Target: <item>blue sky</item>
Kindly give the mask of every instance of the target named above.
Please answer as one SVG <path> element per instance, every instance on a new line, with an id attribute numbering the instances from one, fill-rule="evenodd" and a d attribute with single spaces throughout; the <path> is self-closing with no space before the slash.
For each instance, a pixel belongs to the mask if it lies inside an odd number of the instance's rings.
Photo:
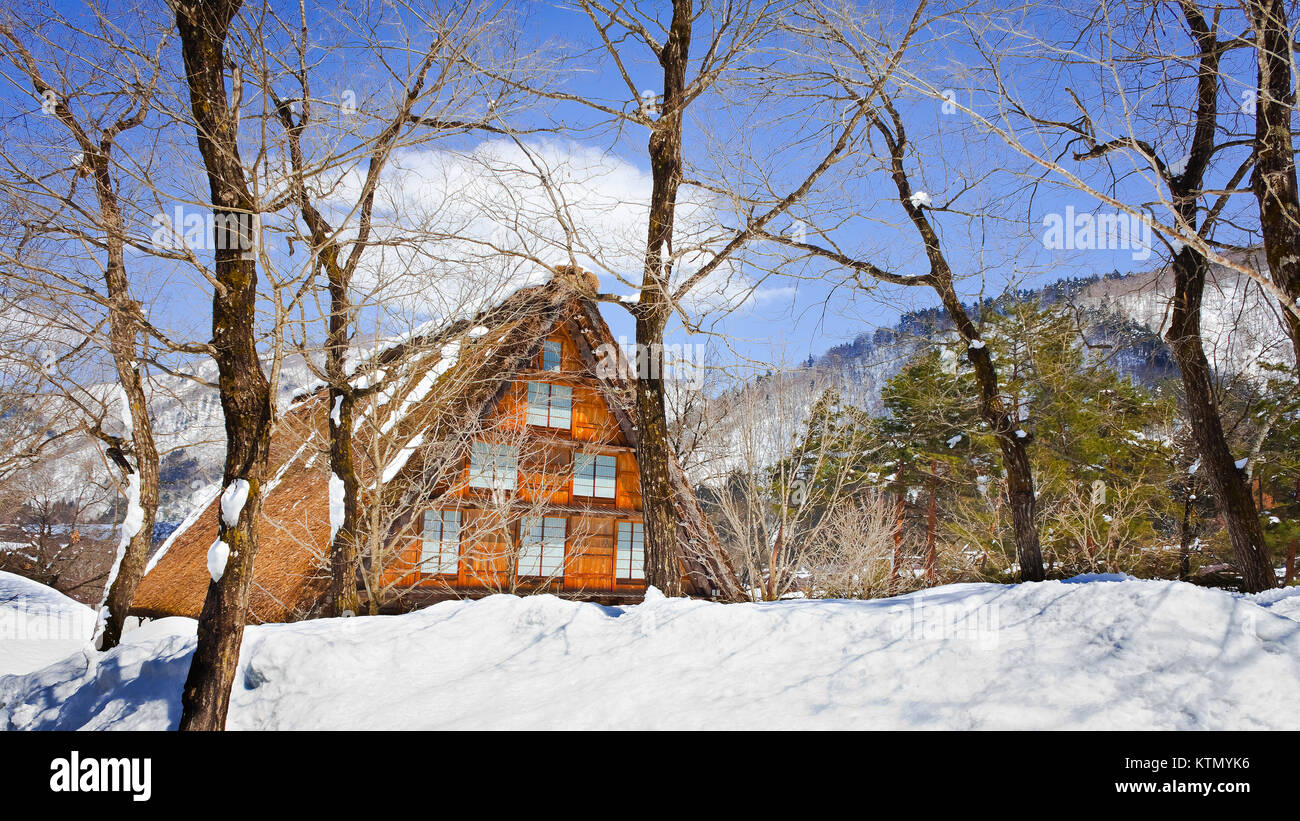
<path id="1" fill-rule="evenodd" d="M 934 215 L 967 297 L 997 294 L 1010 283 L 1029 288 L 1063 277 L 1145 269 L 1157 264 L 1161 248 L 1148 260 L 1129 250 L 1046 249 L 1044 217 L 1100 210 L 1088 196 L 1035 178 L 1042 175 L 995 137 L 974 131 L 967 116 L 945 108 L 940 99 L 906 91 L 899 98 L 916 152 L 908 160 L 915 186 L 929 193 L 937 206 L 965 189 L 953 206 L 959 212 Z M 743 307 L 709 325 L 726 334 L 737 351 L 759 362 L 797 362 L 856 336 L 896 322 L 899 311 L 936 304 L 927 289 L 880 288 L 866 295 L 838 285 L 842 272 L 815 265 L 785 269 L 797 276 L 769 278 Z M 847 250 L 904 274 L 924 272 L 919 240 L 899 208 L 892 185 L 869 151 L 830 171 L 813 200 L 813 212 L 801 206 L 774 226 L 785 231 L 804 219 L 811 239 L 819 229 Z M 781 186 L 800 179 L 826 143 L 810 136 L 816 124 L 791 115 L 784 100 L 744 99 L 732 110 L 707 97 L 693 109 L 686 140 L 687 164 L 705 175 L 715 167 L 710 158 L 717 146 L 744 146 L 757 158 L 752 166 L 728 171 L 749 179 L 761 172 Z M 559 3 L 531 2 L 512 5 L 526 48 L 540 46 L 578 57 L 563 73 L 563 89 L 619 107 L 628 101 L 628 89 L 608 64 L 601 62 L 592 27 L 584 15 Z M 511 121 L 522 127 L 563 125 L 544 139 L 602 153 L 642 176 L 648 175 L 644 128 L 612 129 L 584 106 L 560 103 L 545 113 L 520 112 Z M 969 90 L 975 55 L 950 28 L 937 27 L 919 44 L 908 69 L 935 88 L 951 88 L 956 98 L 980 108 L 984 100 Z M 152 302 L 152 311 L 167 324 L 202 336 L 208 322 L 206 285 L 191 275 L 173 277 Z M 1088 77 L 1088 67 L 1064 69 L 1054 76 L 1038 75 L 1026 60 L 1024 72 L 1011 73 L 1026 96 L 1051 111 L 1063 106 L 1065 84 L 1080 90 L 1088 101 L 1106 102 L 1103 85 Z M 19 90 L 7 85 L 1 92 L 20 113 L 9 121 L 9 129 L 40 130 L 39 108 Z M 363 81 L 375 67 L 358 63 L 358 57 L 331 55 L 321 68 L 335 82 Z M 646 53 L 634 53 L 627 66 L 639 88 L 661 90 L 661 75 Z M 602 308 L 616 335 L 634 336 L 626 310 L 608 304 Z M 1152 198 L 1148 181 L 1131 179 L 1119 188 L 1137 201 Z M 1056 34 L 1059 10 L 1028 23 L 1048 39 Z M 198 156 L 183 139 L 176 149 L 197 168 Z M 882 11 L 886 22 L 911 8 L 867 7 Z M 54 7 L 75 15 L 82 4 L 60 0 Z M 462 137 L 453 147 L 471 150 L 481 137 Z M 323 23 L 313 34 L 328 42 L 331 27 Z M 1177 142 L 1177 128 L 1170 124 L 1171 142 Z M 631 265 L 627 277 L 640 279 Z"/>

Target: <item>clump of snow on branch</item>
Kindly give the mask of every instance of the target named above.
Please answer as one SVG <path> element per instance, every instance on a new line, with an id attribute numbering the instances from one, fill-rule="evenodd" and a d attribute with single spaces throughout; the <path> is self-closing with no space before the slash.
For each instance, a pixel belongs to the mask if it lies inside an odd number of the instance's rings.
<path id="1" fill-rule="evenodd" d="M 213 582 L 219 582 L 224 574 L 230 552 L 229 544 L 219 539 L 209 549 L 206 562 L 209 575 Z"/>
<path id="2" fill-rule="evenodd" d="M 221 511 L 223 524 L 227 527 L 234 527 L 238 524 L 240 515 L 248 497 L 250 486 L 247 480 L 240 478 L 235 480 L 226 488 L 221 497 Z"/>
<path id="3" fill-rule="evenodd" d="M 345 485 L 342 479 L 335 473 L 331 472 L 329 483 L 330 540 L 332 541 L 344 522 L 345 514 Z"/>

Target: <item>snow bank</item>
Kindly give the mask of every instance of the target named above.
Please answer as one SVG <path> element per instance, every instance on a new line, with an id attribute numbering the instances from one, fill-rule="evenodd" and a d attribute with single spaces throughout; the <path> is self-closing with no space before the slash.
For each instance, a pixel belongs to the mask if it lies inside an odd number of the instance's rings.
<path id="1" fill-rule="evenodd" d="M 32 672 L 86 649 L 93 653 L 90 643 L 96 627 L 96 618 L 94 610 L 48 587 L 20 576 L 0 571 L 0 676 Z M 0 718 L 0 729 L 5 725 Z"/>
<path id="2" fill-rule="evenodd" d="M 541 597 L 494 596 L 477 602 L 447 602 L 404 616 L 320 620 L 247 629 L 228 724 L 239 729 L 398 728 L 1102 728 L 1147 729 L 1300 728 L 1300 715 L 1290 702 L 1300 687 L 1300 588 L 1250 597 L 1170 582 L 1099 576 L 1030 585 L 959 584 L 885 601 L 808 601 L 731 605 L 651 596 L 645 604 L 618 609 Z M 177 726 L 180 694 L 193 645 L 194 621 L 168 618 L 127 634 L 121 647 L 90 661 L 80 654 L 36 673 L 0 679 L 0 726 L 22 729 L 159 729 Z"/>

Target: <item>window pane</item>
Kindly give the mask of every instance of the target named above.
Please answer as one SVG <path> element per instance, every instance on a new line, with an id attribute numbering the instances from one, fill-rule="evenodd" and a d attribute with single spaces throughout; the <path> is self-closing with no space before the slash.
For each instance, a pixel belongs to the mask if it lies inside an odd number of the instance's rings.
<path id="1" fill-rule="evenodd" d="M 533 576 L 558 577 L 563 575 L 564 556 L 567 521 L 563 518 L 544 518 L 524 517 L 521 522 L 521 540 L 517 573 L 521 576 Z"/>
<path id="2" fill-rule="evenodd" d="M 575 454 L 574 463 L 573 494 L 589 496 L 594 495 L 594 456 L 586 454 Z"/>
<path id="3" fill-rule="evenodd" d="M 567 520 L 563 518 L 545 518 L 544 523 L 544 529 L 541 574 L 548 576 L 563 576 L 563 570 Z"/>
<path id="4" fill-rule="evenodd" d="M 509 490 L 515 490 L 518 466 L 518 452 L 516 447 L 475 441 L 472 446 L 469 485 L 475 487 Z"/>
<path id="5" fill-rule="evenodd" d="M 574 494 L 603 498 L 614 498 L 616 494 L 617 460 L 615 456 L 586 454 L 576 454 L 573 490 Z"/>
<path id="6" fill-rule="evenodd" d="M 558 341 L 545 341 L 543 351 L 543 362 L 542 369 L 548 371 L 561 371 L 562 344 Z"/>
<path id="7" fill-rule="evenodd" d="M 628 579 L 644 579 L 644 532 L 642 523 L 619 522 L 617 532 L 617 577 Z"/>
<path id="8" fill-rule="evenodd" d="M 420 565 L 420 572 L 434 574 L 456 573 L 459 556 L 459 533 L 460 511 L 429 511 L 425 513 Z"/>
<path id="9" fill-rule="evenodd" d="M 530 424 L 562 428 L 571 427 L 572 392 L 570 387 L 536 382 L 528 384 L 527 421 Z"/>
<path id="10" fill-rule="evenodd" d="M 567 386 L 554 386 L 549 386 L 551 394 L 550 401 L 550 426 L 558 428 L 569 428 L 571 424 L 571 416 L 572 394 L 571 388 Z"/>
<path id="11" fill-rule="evenodd" d="M 548 420 L 548 390 L 549 386 L 541 383 L 528 383 L 527 424 L 546 425 Z"/>
<path id="12" fill-rule="evenodd" d="M 595 461 L 595 465 L 593 496 L 605 498 L 615 498 L 617 471 L 617 462 L 616 457 L 604 455 L 597 455 Z"/>
<path id="13" fill-rule="evenodd" d="M 521 521 L 520 530 L 520 537 L 521 541 L 517 566 L 517 576 L 529 576 L 538 575 L 540 571 L 540 557 L 541 523 L 539 519 L 526 517 Z"/>

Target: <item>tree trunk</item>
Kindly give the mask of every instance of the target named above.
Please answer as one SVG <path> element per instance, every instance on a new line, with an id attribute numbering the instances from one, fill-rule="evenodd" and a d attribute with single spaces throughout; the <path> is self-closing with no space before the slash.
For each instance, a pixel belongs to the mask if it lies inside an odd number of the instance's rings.
<path id="1" fill-rule="evenodd" d="M 135 329 L 119 330 L 119 322 L 110 320 L 110 334 L 117 349 L 119 335 L 129 336 L 130 359 L 120 358 L 115 350 L 114 357 L 119 379 L 128 404 L 132 427 L 131 435 L 138 486 L 138 503 L 142 511 L 141 527 L 130 539 L 117 563 L 116 570 L 104 601 L 107 613 L 99 643 L 100 650 L 110 650 L 119 643 L 125 620 L 145 570 L 150 552 L 159 498 L 159 459 L 148 411 L 140 373 L 135 361 Z"/>
<path id="2" fill-rule="evenodd" d="M 667 596 L 682 596 L 682 570 L 675 509 L 673 505 L 669 463 L 671 442 L 668 433 L 662 374 L 663 359 L 661 333 L 655 334 L 645 323 L 637 319 L 638 368 L 643 371 L 637 375 L 636 399 L 638 432 L 637 455 L 646 543 L 645 567 L 647 583 L 658 588 Z"/>
<path id="3" fill-rule="evenodd" d="M 779 587 L 778 576 L 779 558 L 783 547 L 784 535 L 784 521 L 778 526 L 778 532 L 775 538 L 770 552 L 768 585 L 766 599 L 770 601 L 776 601 L 779 596 Z"/>
<path id="4" fill-rule="evenodd" d="M 1174 257 L 1175 294 L 1166 339 L 1180 368 L 1186 400 L 1188 419 L 1202 464 L 1222 514 L 1242 577 L 1244 592 L 1257 592 L 1275 587 L 1276 581 L 1266 549 L 1254 499 L 1244 472 L 1237 468 L 1225 437 L 1219 412 L 1214 399 L 1211 369 L 1203 349 L 1200 331 L 1201 302 L 1209 261 L 1187 245 Z"/>
<path id="5" fill-rule="evenodd" d="M 119 644 L 125 619 L 145 570 L 150 550 L 159 497 L 159 460 L 140 369 L 137 348 L 141 328 L 137 318 L 140 308 L 130 297 L 124 254 L 125 231 L 110 173 L 107 150 L 96 154 L 93 160 L 97 194 L 106 229 L 107 258 L 104 275 L 109 303 L 109 333 L 112 358 L 126 403 L 131 429 L 123 434 L 130 437 L 138 484 L 136 501 L 143 513 L 139 530 L 131 537 L 118 561 L 104 603 L 108 612 L 98 646 L 105 651 Z"/>
<path id="6" fill-rule="evenodd" d="M 880 118 L 874 122 L 890 150 L 891 172 L 898 194 L 898 201 L 921 236 L 930 269 L 929 274 L 921 277 L 889 277 L 885 281 L 900 281 L 907 285 L 927 284 L 935 291 L 959 334 L 968 344 L 967 357 L 973 366 L 981 394 L 980 405 L 981 415 L 997 439 L 1007 477 L 1007 500 L 1011 509 L 1014 534 L 1022 581 L 1043 581 L 1045 576 L 1035 517 L 1035 491 L 1027 448 L 1029 435 L 1018 435 L 1019 423 L 1002 403 L 997 371 L 989 352 L 955 290 L 954 275 L 937 232 L 928 219 L 921 204 L 913 200 L 913 191 L 904 166 L 906 137 L 903 120 L 890 98 L 882 93 L 881 100 L 894 126 L 892 133 Z M 874 274 L 880 279 L 884 274 L 878 271 Z"/>
<path id="7" fill-rule="evenodd" d="M 671 442 L 665 406 L 663 336 L 672 308 L 670 300 L 671 253 L 677 195 L 682 179 L 682 122 L 692 19 L 691 0 L 674 0 L 672 23 L 659 57 L 664 77 L 664 90 L 659 118 L 652 126 L 648 147 L 652 177 L 646 254 L 640 298 L 635 308 L 637 352 L 636 399 L 638 433 L 637 452 L 645 534 L 647 582 L 671 597 L 682 594 L 682 571 L 669 467 Z"/>
<path id="8" fill-rule="evenodd" d="M 901 549 L 902 535 L 904 524 L 905 500 L 901 490 L 896 494 L 895 509 L 895 527 L 892 535 L 893 543 L 891 558 L 891 570 L 889 584 L 889 590 L 891 595 L 898 591 L 902 558 Z"/>
<path id="9" fill-rule="evenodd" d="M 1295 367 L 1300 371 L 1300 320 L 1293 311 L 1300 298 L 1300 190 L 1298 186 L 1291 127 L 1295 98 L 1292 86 L 1291 38 L 1284 0 L 1250 0 L 1246 5 L 1255 34 L 1257 62 L 1258 97 L 1256 104 L 1255 165 L 1251 184 L 1258 204 L 1265 256 L 1273 281 L 1290 298 L 1291 306 L 1282 306 L 1282 312 L 1295 354 Z"/>
<path id="10" fill-rule="evenodd" d="M 229 547 L 224 572 L 208 586 L 198 625 L 197 644 L 182 695 L 180 725 L 181 730 L 223 730 L 246 619 L 258 539 L 262 485 L 269 453 L 272 413 L 270 389 L 257 352 L 255 330 L 257 271 L 255 255 L 248 254 L 255 203 L 249 192 L 238 150 L 237 113 L 230 109 L 226 91 L 224 46 L 231 22 L 242 0 L 197 0 L 175 6 L 177 23 L 198 144 L 208 178 L 214 217 L 215 274 L 218 284 L 213 296 L 213 344 L 226 432 L 226 455 L 222 483 L 227 488 L 240 479 L 248 483 L 247 499 L 236 521 L 228 524 L 221 515 L 218 539 Z"/>
<path id="11" fill-rule="evenodd" d="M 1035 517 L 1036 496 L 1028 451 L 1029 435 L 1020 435 L 1019 424 L 1002 404 L 997 373 L 987 346 L 979 339 L 978 334 L 951 286 L 950 274 L 947 286 L 941 292 L 942 301 L 968 344 L 967 358 L 973 365 L 981 393 L 980 405 L 981 415 L 997 439 L 1002 463 L 1007 475 L 1007 502 L 1011 512 L 1016 550 L 1022 581 L 1042 581 L 1046 578 Z"/>
<path id="12" fill-rule="evenodd" d="M 100 424 L 96 429 L 129 483 L 133 474 L 138 484 L 136 501 L 143 513 L 139 529 L 128 541 L 115 560 L 98 617 L 105 619 L 97 636 L 99 648 L 106 650 L 118 645 L 126 615 L 142 577 L 150 549 L 159 496 L 158 480 L 159 462 L 137 351 L 143 316 L 139 306 L 131 298 L 124 251 L 127 234 L 112 171 L 111 154 L 118 136 L 144 122 L 145 99 L 141 99 L 135 113 L 125 115 L 94 142 L 62 97 L 43 78 L 36 63 L 18 37 L 6 26 L 2 32 L 18 51 L 35 90 L 42 95 L 54 94 L 57 101 L 53 112 L 82 149 L 83 163 L 91 169 L 106 255 L 104 273 L 109 326 L 109 349 L 124 396 L 129 427 L 120 438 L 106 434 Z M 133 467 L 125 451 L 129 437 Z"/>
<path id="13" fill-rule="evenodd" d="M 333 476 L 343 483 L 343 519 L 331 545 L 331 580 L 327 603 L 329 615 L 357 614 L 360 610 L 357 577 L 359 552 L 357 548 L 359 516 L 359 498 L 360 484 L 355 467 L 352 434 L 355 402 L 350 392 L 337 393 L 331 388 L 331 409 L 338 403 L 337 424 L 333 412 L 330 421 L 330 459 Z"/>

